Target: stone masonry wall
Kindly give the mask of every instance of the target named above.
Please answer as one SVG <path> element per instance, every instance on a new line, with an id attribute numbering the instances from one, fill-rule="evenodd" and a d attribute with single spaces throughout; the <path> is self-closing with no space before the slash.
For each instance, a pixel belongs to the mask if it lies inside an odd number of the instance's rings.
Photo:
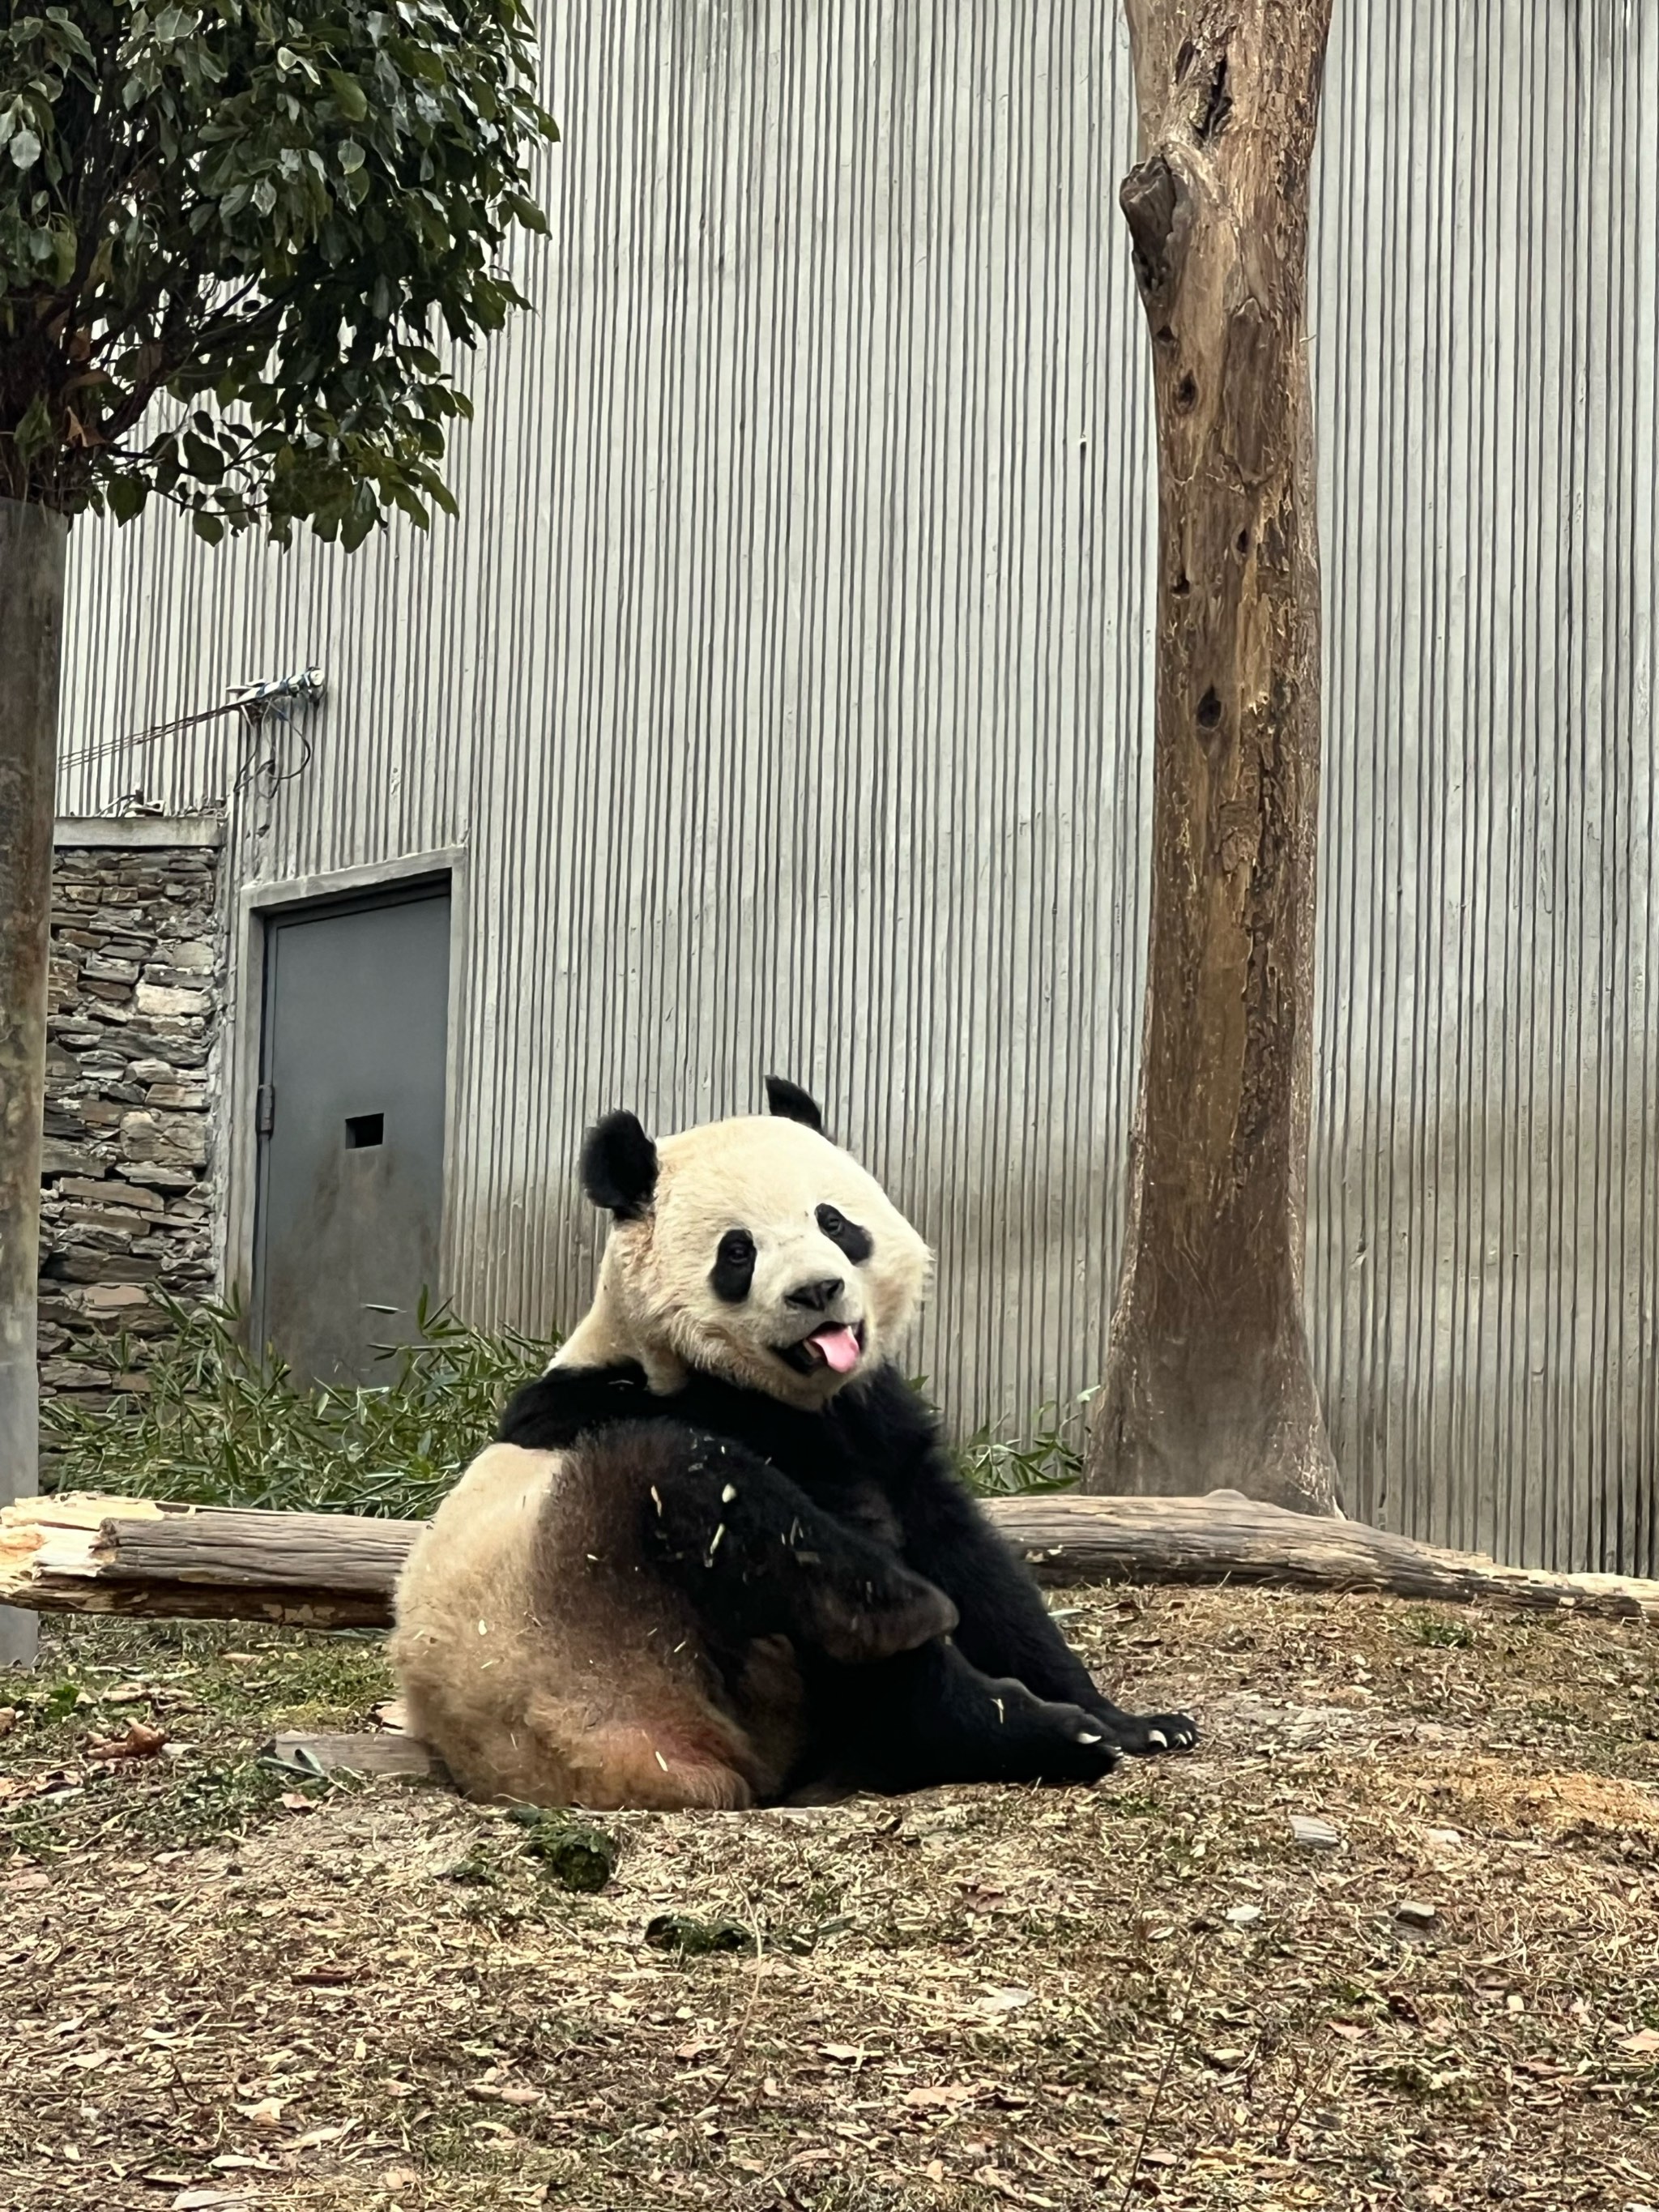
<path id="1" fill-rule="evenodd" d="M 212 1293 L 216 1273 L 218 1192 L 213 1121 L 215 1047 L 222 992 L 224 934 L 219 898 L 222 855 L 218 849 L 152 842 L 161 823 L 133 824 L 143 843 L 73 845 L 73 825 L 61 825 L 54 862 L 39 1336 L 43 1399 L 71 1394 L 84 1405 L 99 1406 L 118 1389 L 142 1388 L 148 1349 L 168 1330 L 157 1289 L 188 1302 Z M 118 1349 L 124 1334 L 131 1341 L 131 1365 L 124 1369 Z"/>

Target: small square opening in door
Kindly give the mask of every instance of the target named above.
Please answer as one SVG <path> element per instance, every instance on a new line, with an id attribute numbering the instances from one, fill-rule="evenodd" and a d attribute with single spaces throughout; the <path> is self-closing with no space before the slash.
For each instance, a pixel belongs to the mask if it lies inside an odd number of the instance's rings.
<path id="1" fill-rule="evenodd" d="M 382 1113 L 346 1117 L 345 1122 L 345 1144 L 348 1150 L 380 1146 L 384 1140 L 384 1116 Z"/>

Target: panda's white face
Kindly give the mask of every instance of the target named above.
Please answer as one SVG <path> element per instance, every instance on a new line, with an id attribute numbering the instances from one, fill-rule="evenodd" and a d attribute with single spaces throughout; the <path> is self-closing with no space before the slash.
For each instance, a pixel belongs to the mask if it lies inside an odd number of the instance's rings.
<path id="1" fill-rule="evenodd" d="M 811 1409 L 885 1358 L 917 1307 L 931 1265 L 927 1246 L 864 1169 L 822 1135 L 793 1120 L 756 1116 L 702 1127 L 664 1140 L 655 1150 L 656 1172 L 649 1199 L 611 1229 L 594 1310 L 560 1358 L 574 1364 L 622 1355 L 639 1358 L 656 1388 L 672 1389 L 694 1367 Z"/>

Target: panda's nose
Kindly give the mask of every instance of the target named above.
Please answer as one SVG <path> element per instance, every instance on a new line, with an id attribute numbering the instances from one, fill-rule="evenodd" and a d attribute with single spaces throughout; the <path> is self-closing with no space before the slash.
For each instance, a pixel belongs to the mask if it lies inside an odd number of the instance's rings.
<path id="1" fill-rule="evenodd" d="M 822 1312 L 844 1289 L 844 1278 L 828 1278 L 803 1283 L 786 1295 L 786 1302 L 793 1306 Z"/>

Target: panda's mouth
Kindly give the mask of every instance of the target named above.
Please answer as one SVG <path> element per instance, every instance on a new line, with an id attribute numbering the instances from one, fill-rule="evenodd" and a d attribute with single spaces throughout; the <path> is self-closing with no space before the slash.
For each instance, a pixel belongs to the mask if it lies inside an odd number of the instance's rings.
<path id="1" fill-rule="evenodd" d="M 854 1324 L 825 1323 L 791 1345 L 774 1347 L 777 1356 L 799 1373 L 810 1376 L 828 1369 L 843 1376 L 853 1372 L 864 1355 L 866 1329 L 862 1322 Z"/>

